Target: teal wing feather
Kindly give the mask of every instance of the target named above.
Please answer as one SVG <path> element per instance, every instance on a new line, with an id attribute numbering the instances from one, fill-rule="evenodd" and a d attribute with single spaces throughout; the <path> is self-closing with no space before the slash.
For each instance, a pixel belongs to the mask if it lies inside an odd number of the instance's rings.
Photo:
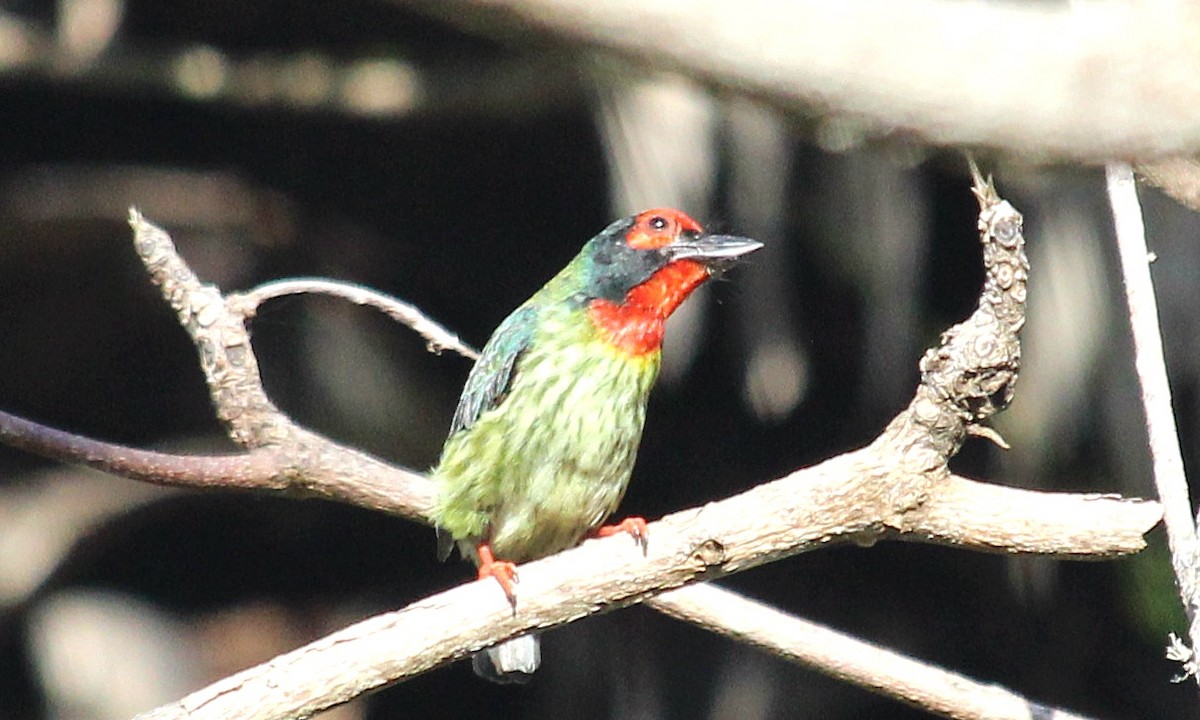
<path id="1" fill-rule="evenodd" d="M 469 430 L 483 413 L 502 403 L 513 380 L 518 361 L 531 342 L 536 327 L 537 315 L 536 309 L 526 305 L 514 312 L 502 322 L 485 346 L 469 375 L 451 423 L 450 436 Z M 443 528 L 437 526 L 438 558 L 445 561 L 455 544 L 452 535 Z"/>
<path id="2" fill-rule="evenodd" d="M 536 327 L 537 313 L 534 307 L 524 305 L 504 320 L 490 338 L 469 375 L 451 423 L 450 434 L 470 429 L 482 413 L 499 405 L 504 399 L 512 381 L 517 363 L 521 355 L 530 344 Z"/>

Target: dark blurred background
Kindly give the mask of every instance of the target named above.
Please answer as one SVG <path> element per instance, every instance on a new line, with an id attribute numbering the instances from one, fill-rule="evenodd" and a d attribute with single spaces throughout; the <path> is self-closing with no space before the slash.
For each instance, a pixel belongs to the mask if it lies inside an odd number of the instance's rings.
<path id="1" fill-rule="evenodd" d="M 849 122 L 783 116 L 750 101 L 502 27 L 467 35 L 390 3 L 95 0 L 0 0 L 0 409 L 108 441 L 191 453 L 232 450 L 214 419 L 191 346 L 133 255 L 125 215 L 132 204 L 169 230 L 200 276 L 230 291 L 288 275 L 324 275 L 370 285 L 413 302 L 478 347 L 496 324 L 613 218 L 654 205 L 676 205 L 714 228 L 759 237 L 769 247 L 672 319 L 663 378 L 652 399 L 641 456 L 622 513 L 651 517 L 726 496 L 869 441 L 909 399 L 921 350 L 972 309 L 981 277 L 974 204 L 960 154 L 865 140 Z M 150 488 L 0 449 L 0 720 L 125 718 L 374 613 L 395 608 L 471 577 L 467 565 L 435 562 L 433 531 L 395 518 L 330 503 Z M 1184 630 L 1160 530 L 1147 553 L 1105 564 L 1000 557 L 911 544 L 829 548 L 748 572 L 724 582 L 787 610 L 1046 703 L 1102 718 L 1193 718 L 1197 689 L 1168 682 L 1178 669 L 1162 657 L 1168 630 Z M 1011 452 L 973 439 L 952 465 L 960 472 L 1002 483 L 1058 490 L 1153 495 L 1101 174 L 1095 171 L 1038 169 L 992 158 L 1001 193 L 1025 212 L 1032 272 L 1024 367 L 1014 406 L 996 422 Z M 543 668 L 529 687 L 499 688 L 476 680 L 462 662 L 328 713 L 337 718 L 919 718 L 927 715 L 635 607 L 548 633 Z M 416 335 L 363 308 L 316 296 L 271 302 L 253 323 L 255 345 L 272 399 L 302 423 L 399 464 L 425 469 L 435 461 L 469 362 L 427 354 Z M 1199 251 L 1196 217 L 1147 190 L 1144 197 L 1186 462 L 1195 465 Z"/>

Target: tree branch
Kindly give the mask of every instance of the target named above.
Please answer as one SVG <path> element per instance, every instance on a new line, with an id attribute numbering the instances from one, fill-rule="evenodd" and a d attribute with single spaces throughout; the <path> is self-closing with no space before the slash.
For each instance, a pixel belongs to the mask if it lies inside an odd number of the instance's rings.
<path id="1" fill-rule="evenodd" d="M 373 307 L 383 312 L 396 321 L 409 327 L 425 339 L 428 351 L 438 354 L 445 350 L 451 350 L 469 359 L 476 360 L 479 356 L 479 352 L 465 343 L 443 326 L 427 317 L 411 304 L 364 286 L 351 283 L 315 278 L 293 278 L 268 282 L 244 293 L 230 294 L 227 298 L 228 307 L 250 320 L 256 313 L 258 306 L 267 300 L 288 295 L 318 293 L 332 295 L 356 304 Z"/>
<path id="2" fill-rule="evenodd" d="M 994 487 L 955 477 L 945 478 L 955 499 L 942 506 L 940 490 L 929 497 L 929 513 L 891 509 L 879 481 L 913 479 L 900 475 L 882 476 L 869 449 L 838 457 L 722 501 L 670 515 L 649 525 L 650 544 L 644 556 L 627 536 L 587 541 L 577 548 L 520 567 L 519 601 L 514 611 L 494 581 L 473 582 L 416 602 L 400 611 L 377 616 L 212 685 L 144 716 L 141 720 L 238 718 L 246 720 L 305 716 L 396 681 L 403 680 L 531 629 L 546 629 L 596 613 L 632 604 L 662 591 L 700 580 L 708 580 L 839 541 L 876 537 L 883 525 L 901 525 L 909 535 L 927 541 L 993 550 L 1057 553 L 1094 557 L 1134 551 L 1143 545 L 1141 535 L 1159 520 L 1158 504 L 1105 497 L 1058 496 L 1064 503 L 1048 512 L 1043 506 L 1044 493 Z M 969 532 L 978 527 L 999 535 L 1008 524 L 1025 525 L 1032 533 L 1013 547 L 973 542 Z M 923 522 L 922 516 L 951 517 L 957 512 L 962 524 L 952 537 L 943 535 L 937 524 Z M 1005 506 L 995 507 L 993 500 L 1007 494 Z M 1052 523 L 1045 530 L 1035 531 L 1041 521 Z M 887 684 L 877 677 L 868 687 Z M 710 617 L 726 617 L 717 608 Z M 899 694 L 888 684 L 887 695 Z"/>
<path id="3" fill-rule="evenodd" d="M 397 0 L 479 33 L 499 34 L 515 22 L 532 31 L 623 55 L 655 68 L 680 71 L 724 88 L 755 95 L 792 112 L 840 116 L 869 131 L 911 134 L 936 145 L 986 146 L 1047 158 L 1067 158 L 1101 162 L 1113 157 L 1146 159 L 1195 152 L 1200 146 L 1200 78 L 1193 70 L 1200 65 L 1200 9 L 1193 3 L 1161 3 L 1152 13 L 1135 3 L 1018 4 L 919 0 L 897 3 L 886 0 L 797 0 L 783 4 L 770 0 L 606 0 L 471 0 L 475 13 L 423 0 Z"/>
<path id="4" fill-rule="evenodd" d="M 424 520 L 434 495 L 433 483 L 426 476 L 390 466 L 368 455 L 340 445 L 296 425 L 270 402 L 264 391 L 245 322 L 254 303 L 235 297 L 230 304 L 215 287 L 203 284 L 177 252 L 169 236 L 131 208 L 130 223 L 134 230 L 134 247 L 197 348 L 200 362 L 216 412 L 234 441 L 252 451 L 266 448 L 274 451 L 279 461 L 262 489 L 326 498 L 396 514 L 414 520 Z"/>
<path id="5" fill-rule="evenodd" d="M 975 173 L 987 278 L 978 309 L 971 318 L 946 332 L 939 347 L 927 353 L 921 363 L 922 383 L 913 402 L 871 445 L 717 503 L 677 513 L 651 525 L 652 544 L 644 558 L 622 537 L 590 542 L 572 551 L 523 566 L 519 604 L 512 611 L 492 583 L 476 583 L 418 602 L 402 611 L 376 618 L 226 680 L 154 713 L 149 717 L 274 717 L 311 713 L 387 683 L 397 681 L 528 630 L 545 628 L 641 600 L 699 579 L 710 579 L 837 541 L 869 542 L 890 536 L 1007 552 L 1039 552 L 1098 557 L 1141 549 L 1144 532 L 1157 522 L 1161 511 L 1157 504 L 1097 496 L 1050 495 L 982 484 L 951 475 L 946 464 L 968 434 L 989 434 L 981 424 L 1011 399 L 1019 357 L 1016 333 L 1024 322 L 1026 268 L 1020 215 Z M 914 702 L 909 692 L 877 677 L 873 685 L 887 685 L 887 692 Z M 133 224 L 138 235 L 162 233 L 135 216 Z"/>
<path id="6" fill-rule="evenodd" d="M 868 544 L 882 538 L 896 538 L 1002 552 L 1028 552 L 1100 558 L 1135 552 L 1145 546 L 1143 536 L 1162 516 L 1158 503 L 1106 496 L 1043 493 L 985 484 L 952 475 L 947 464 L 968 435 L 995 436 L 983 423 L 1011 399 L 1020 355 L 1016 335 L 1024 321 L 1026 262 L 1019 214 L 976 174 L 986 278 L 978 309 L 969 319 L 949 329 L 921 361 L 922 380 L 912 403 L 868 446 L 720 501 L 673 514 L 650 525 L 650 546 L 644 555 L 624 536 L 586 542 L 577 549 L 522 566 L 518 605 L 514 611 L 493 582 L 471 583 L 368 620 L 220 682 L 145 716 L 152 718 L 277 718 L 307 715 L 432 668 L 531 629 L 543 629 L 642 600 L 696 581 L 712 579 L 835 542 Z M 235 441 L 255 452 L 272 452 L 280 463 L 263 487 L 323 496 L 425 520 L 435 491 L 429 478 L 393 468 L 298 427 L 271 405 L 261 387 L 241 307 L 198 280 L 175 251 L 167 234 L 133 211 L 130 220 L 139 254 L 195 341 L 216 409 Z M 913 703 L 912 689 L 877 676 L 863 685 Z"/>
<path id="7" fill-rule="evenodd" d="M 273 449 L 230 455 L 201 456 L 197 455 L 180 455 L 143 450 L 96 440 L 52 428 L 0 411 L 0 443 L 61 462 L 83 465 L 124 478 L 165 486 L 194 487 L 213 487 L 223 489 L 276 489 L 286 486 L 279 478 L 282 460 Z"/>
<path id="8" fill-rule="evenodd" d="M 848 682 L 894 697 L 916 707 L 957 720 L 1086 720 L 1080 716 L 1041 705 L 993 684 L 985 684 L 858 639 L 811 621 L 788 615 L 763 604 L 710 584 L 699 584 L 672 591 L 648 600 L 647 604 L 667 614 Z"/>
<path id="9" fill-rule="evenodd" d="M 1173 410 L 1158 320 L 1158 315 L 1141 212 L 1132 170 L 1128 164 L 1117 163 L 1107 166 L 1107 186 L 1113 213 L 1132 331 L 1137 375 L 1142 388 L 1142 399 L 1153 466 L 1154 481 L 1164 508 L 1164 516 L 1173 567 L 1180 595 L 1189 623 L 1190 650 L 1172 634 L 1168 656 L 1183 663 L 1184 673 L 1180 680 L 1192 675 L 1200 683 L 1200 661 L 1195 653 L 1200 644 L 1200 592 L 1197 531 L 1192 516 L 1188 487 Z"/>

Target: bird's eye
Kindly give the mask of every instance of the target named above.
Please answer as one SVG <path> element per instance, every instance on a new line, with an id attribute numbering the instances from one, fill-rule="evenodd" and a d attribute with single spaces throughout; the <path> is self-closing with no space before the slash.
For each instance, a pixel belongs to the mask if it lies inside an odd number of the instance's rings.
<path id="1" fill-rule="evenodd" d="M 660 231 L 666 229 L 669 223 L 666 218 L 660 216 L 656 216 L 650 219 L 649 224 L 653 229 Z"/>

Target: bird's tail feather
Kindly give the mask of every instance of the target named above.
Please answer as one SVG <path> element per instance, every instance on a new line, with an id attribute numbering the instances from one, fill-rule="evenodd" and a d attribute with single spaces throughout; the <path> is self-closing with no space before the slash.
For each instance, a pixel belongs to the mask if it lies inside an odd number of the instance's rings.
<path id="1" fill-rule="evenodd" d="M 533 672 L 539 667 L 541 659 L 539 638 L 535 635 L 528 634 L 507 641 L 475 654 L 472 659 L 473 668 L 476 674 L 490 681 L 504 684 L 511 683 L 524 683 L 529 681 Z"/>

